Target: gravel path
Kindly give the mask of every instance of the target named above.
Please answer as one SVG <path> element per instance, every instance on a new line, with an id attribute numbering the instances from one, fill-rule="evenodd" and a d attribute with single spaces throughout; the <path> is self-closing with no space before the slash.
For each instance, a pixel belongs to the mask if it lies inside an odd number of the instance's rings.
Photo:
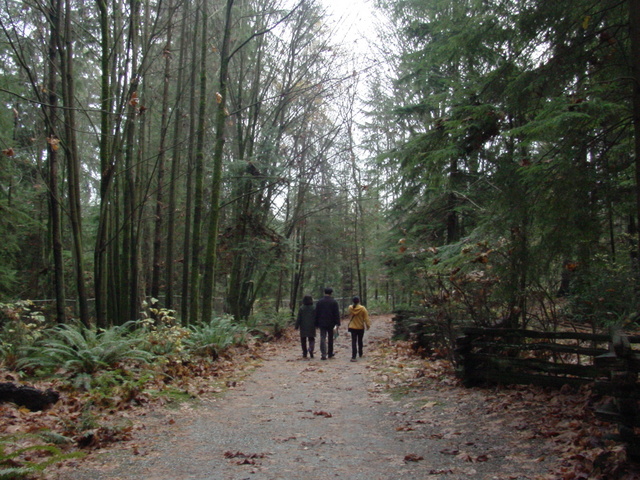
<path id="1" fill-rule="evenodd" d="M 207 400 L 172 411 L 158 411 L 147 416 L 146 425 L 128 445 L 94 453 L 87 461 L 80 462 L 73 471 L 60 471 L 57 478 L 80 480 L 233 480 L 250 479 L 261 480 L 284 479 L 326 480 L 333 479 L 365 480 L 438 479 L 511 480 L 540 478 L 546 471 L 544 446 L 532 443 L 517 426 L 518 419 L 509 414 L 480 417 L 485 406 L 482 394 L 460 394 L 457 389 L 438 388 L 393 398 L 380 386 L 381 364 L 374 361 L 376 345 L 390 336 L 389 318 L 377 317 L 365 338 L 365 356 L 356 363 L 350 362 L 350 341 L 345 335 L 338 338 L 335 358 L 330 360 L 302 359 L 298 345 L 288 344 L 263 361 L 261 366 L 220 398 Z"/>

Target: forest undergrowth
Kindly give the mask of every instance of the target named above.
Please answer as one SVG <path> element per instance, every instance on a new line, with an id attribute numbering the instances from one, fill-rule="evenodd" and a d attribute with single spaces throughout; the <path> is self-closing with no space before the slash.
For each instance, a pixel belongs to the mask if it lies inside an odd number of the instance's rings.
<path id="1" fill-rule="evenodd" d="M 471 431 L 475 428 L 473 417 L 480 416 L 495 420 L 485 433 L 485 442 L 490 444 L 503 441 L 503 431 L 514 429 L 525 434 L 523 443 L 512 445 L 512 455 L 517 456 L 520 448 L 527 448 L 527 441 L 542 441 L 546 446 L 545 450 L 554 458 L 552 471 L 537 480 L 630 480 L 640 478 L 640 464 L 628 460 L 624 446 L 616 438 L 617 426 L 597 420 L 593 406 L 601 400 L 590 388 L 575 389 L 567 386 L 559 390 L 533 386 L 463 387 L 455 375 L 453 365 L 447 360 L 435 357 L 425 360 L 420 358 L 411 342 L 397 342 L 389 340 L 379 344 L 372 367 L 377 389 L 405 399 L 414 398 L 415 408 L 405 408 L 401 413 L 401 424 L 396 428 L 404 430 L 418 430 L 425 427 L 425 412 L 442 404 L 453 405 L 439 427 L 443 431 L 427 433 L 433 438 L 443 435 L 465 435 L 465 430 L 460 418 L 470 417 Z M 446 452 L 472 464 L 487 461 L 482 455 L 475 457 L 462 450 Z M 536 460 L 541 462 L 549 459 L 541 457 Z M 504 420 L 506 415 L 509 419 L 505 426 Z"/>
<path id="2" fill-rule="evenodd" d="M 28 479 L 43 478 L 59 464 L 80 462 L 86 453 L 120 442 L 130 442 L 140 431 L 146 414 L 160 408 L 170 409 L 184 402 L 198 402 L 199 398 L 224 394 L 260 365 L 261 359 L 283 348 L 294 349 L 295 333 L 289 328 L 280 339 L 268 341 L 249 340 L 244 345 L 228 347 L 216 357 L 167 362 L 155 370 L 139 370 L 134 363 L 120 365 L 117 369 L 92 373 L 92 388 L 87 389 L 60 379 L 33 379 L 20 377 L 16 372 L 3 369 L 0 373 L 0 382 L 27 383 L 40 389 L 52 388 L 60 393 L 60 400 L 46 410 L 37 412 L 9 403 L 0 403 L 0 479 Z M 402 401 L 403 408 L 398 413 L 397 430 L 415 432 L 425 428 L 425 412 L 444 402 L 451 406 L 445 417 L 440 417 L 442 433 L 431 431 L 424 433 L 433 436 L 452 434 L 461 435 L 465 429 L 459 422 L 470 413 L 489 418 L 510 418 L 508 425 L 497 421 L 487 437 L 487 442 L 499 442 L 504 428 L 525 432 L 525 439 L 544 442 L 554 459 L 553 471 L 538 480 L 620 479 L 627 480 L 640 478 L 640 467 L 626 458 L 624 446 L 614 438 L 616 426 L 596 420 L 593 410 L 597 397 L 587 388 L 577 391 L 568 387 L 556 390 L 525 386 L 465 389 L 457 380 L 451 362 L 442 358 L 423 358 L 409 341 L 395 341 L 388 338 L 377 342 L 370 359 L 371 389 Z M 485 461 L 481 455 L 473 456 L 461 450 L 448 452 L 471 465 Z M 518 448 L 526 448 L 526 444 L 512 445 L 516 456 Z"/>

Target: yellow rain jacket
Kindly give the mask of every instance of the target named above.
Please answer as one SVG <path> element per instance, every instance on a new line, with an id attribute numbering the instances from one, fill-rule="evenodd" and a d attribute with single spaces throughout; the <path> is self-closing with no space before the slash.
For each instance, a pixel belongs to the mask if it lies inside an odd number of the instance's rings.
<path id="1" fill-rule="evenodd" d="M 356 305 L 350 305 L 348 310 L 350 317 L 348 328 L 352 329 L 363 330 L 366 326 L 367 331 L 371 325 L 369 315 L 367 310 L 361 303 Z"/>

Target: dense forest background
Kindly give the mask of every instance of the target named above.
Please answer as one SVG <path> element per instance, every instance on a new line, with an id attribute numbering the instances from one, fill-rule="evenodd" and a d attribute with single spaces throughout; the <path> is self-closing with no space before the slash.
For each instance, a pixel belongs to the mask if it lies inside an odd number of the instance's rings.
<path id="1" fill-rule="evenodd" d="M 437 321 L 556 328 L 562 321 L 597 327 L 634 320 L 637 311 L 640 190 L 640 1 L 382 0 L 376 3 L 377 38 L 364 53 L 342 43 L 336 24 L 319 1 L 242 0 L 6 1 L 0 15 L 0 149 L 0 299 L 5 306 L 31 299 L 48 319 L 108 327 L 171 309 L 184 325 L 208 322 L 223 311 L 238 321 L 257 315 L 289 317 L 306 293 L 318 297 L 330 285 L 342 300 L 358 294 L 372 311 L 418 306 Z"/>

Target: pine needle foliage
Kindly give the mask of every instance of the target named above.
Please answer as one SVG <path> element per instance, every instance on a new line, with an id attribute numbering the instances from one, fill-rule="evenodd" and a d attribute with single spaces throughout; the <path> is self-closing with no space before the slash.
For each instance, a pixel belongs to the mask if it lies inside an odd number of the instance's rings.
<path id="1" fill-rule="evenodd" d="M 482 321 L 507 319 L 511 325 L 526 325 L 534 297 L 556 297 L 562 278 L 572 278 L 571 301 L 567 303 L 570 317 L 587 319 L 621 317 L 638 308 L 638 299 L 621 290 L 637 268 L 628 232 L 637 231 L 636 191 L 634 166 L 629 53 L 628 4 L 610 0 L 541 2 L 494 0 L 435 0 L 428 2 L 413 0 L 380 1 L 399 39 L 393 64 L 397 66 L 395 79 L 388 91 L 375 90 L 382 113 L 372 110 L 372 116 L 387 124 L 392 115 L 408 134 L 397 136 L 391 148 L 379 155 L 380 165 L 390 173 L 389 191 L 394 195 L 388 250 L 399 249 L 387 259 L 397 278 L 468 275 L 494 278 L 484 306 L 492 306 Z M 477 282 L 454 282 L 440 287 L 443 291 L 450 287 L 457 297 L 470 299 Z M 425 293 L 408 281 L 414 298 L 423 299 Z M 594 307 L 594 299 L 607 297 L 606 308 Z M 478 312 L 479 299 L 466 310 L 471 317 Z M 482 255 L 467 255 L 469 248 L 485 250 Z"/>

